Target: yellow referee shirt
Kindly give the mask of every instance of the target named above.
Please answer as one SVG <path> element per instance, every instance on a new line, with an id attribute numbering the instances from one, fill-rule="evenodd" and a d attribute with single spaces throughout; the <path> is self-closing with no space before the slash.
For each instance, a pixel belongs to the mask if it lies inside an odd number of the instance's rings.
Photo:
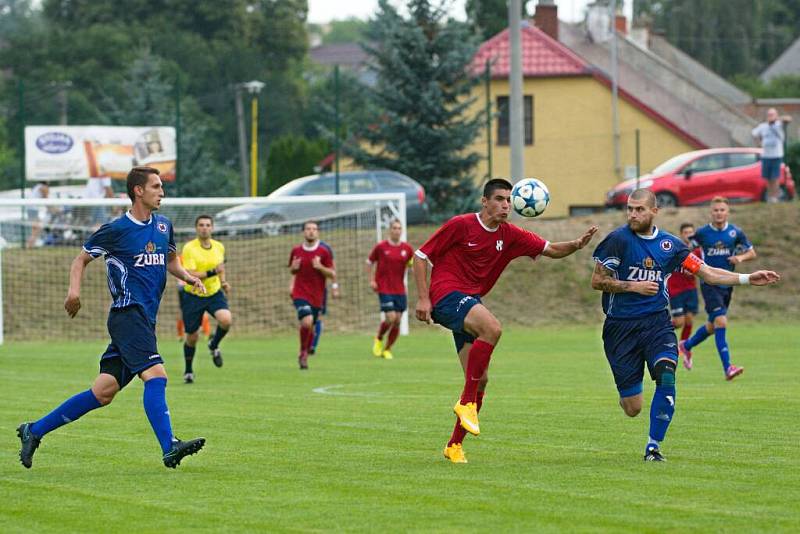
<path id="1" fill-rule="evenodd" d="M 182 262 L 185 269 L 197 272 L 205 272 L 214 268 L 224 261 L 224 256 L 225 252 L 224 245 L 218 241 L 211 239 L 211 244 L 210 248 L 204 248 L 201 244 L 199 239 L 195 239 L 185 244 L 182 251 Z M 185 291 L 201 297 L 208 297 L 213 295 L 221 289 L 221 282 L 219 276 L 216 275 L 202 280 L 205 286 L 206 291 L 205 295 L 196 292 L 191 284 L 184 285 Z"/>

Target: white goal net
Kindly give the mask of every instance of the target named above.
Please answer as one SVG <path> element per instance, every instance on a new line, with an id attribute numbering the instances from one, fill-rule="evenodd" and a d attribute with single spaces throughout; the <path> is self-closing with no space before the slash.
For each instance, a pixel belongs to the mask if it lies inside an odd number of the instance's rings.
<path id="1" fill-rule="evenodd" d="M 323 319 L 327 331 L 371 331 L 378 318 L 377 298 L 370 288 L 364 268 L 365 260 L 375 243 L 384 238 L 389 222 L 396 217 L 403 224 L 405 240 L 406 199 L 402 192 L 366 195 L 331 195 L 292 197 L 275 200 L 262 198 L 165 198 L 158 212 L 172 219 L 179 253 L 185 243 L 195 238 L 194 222 L 200 214 L 214 216 L 214 238 L 225 244 L 227 281 L 233 286 L 228 298 L 237 335 L 258 336 L 296 328 L 296 316 L 289 294 L 291 275 L 287 267 L 290 249 L 303 241 L 302 228 L 306 219 L 319 222 L 321 240 L 333 249 L 341 295 L 339 299 L 328 298 L 328 310 Z M 2 257 L 1 277 L 0 340 L 93 339 L 107 335 L 105 323 L 110 300 L 103 261 L 93 261 L 87 268 L 81 290 L 82 310 L 73 320 L 68 317 L 63 307 L 69 282 L 69 265 L 89 235 L 101 224 L 123 214 L 130 207 L 126 199 L 0 199 L 0 253 Z M 168 340 L 177 335 L 178 307 L 177 280 L 169 275 L 158 318 L 159 339 Z"/>

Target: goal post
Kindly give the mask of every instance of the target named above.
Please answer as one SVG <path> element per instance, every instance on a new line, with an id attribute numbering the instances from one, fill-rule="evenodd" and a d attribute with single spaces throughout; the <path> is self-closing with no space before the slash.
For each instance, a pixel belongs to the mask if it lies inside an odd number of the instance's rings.
<path id="1" fill-rule="evenodd" d="M 234 332 L 251 337 L 295 329 L 295 312 L 289 296 L 290 273 L 287 267 L 290 248 L 302 242 L 302 226 L 306 220 L 319 222 L 321 239 L 333 249 L 341 298 L 327 300 L 327 314 L 323 316 L 326 332 L 372 332 L 378 320 L 378 299 L 370 287 L 364 269 L 366 259 L 375 243 L 383 239 L 392 218 L 403 224 L 402 240 L 407 240 L 406 198 L 404 193 L 382 193 L 377 194 L 313 195 L 273 199 L 262 197 L 229 197 L 163 198 L 159 213 L 171 218 L 179 253 L 185 243 L 195 238 L 194 220 L 200 214 L 214 217 L 214 237 L 225 245 L 227 277 L 232 286 L 229 301 L 234 317 Z M 40 198 L 36 199 L 0 199 L 0 344 L 5 340 L 90 339 L 106 336 L 105 319 L 110 302 L 104 269 L 90 264 L 85 272 L 81 292 L 82 310 L 73 320 L 69 318 L 62 307 L 69 282 L 69 265 L 87 238 L 102 223 L 124 214 L 131 204 L 127 198 L 99 199 Z M 176 322 L 179 317 L 177 280 L 169 275 L 158 317 L 157 333 L 163 341 L 176 337 Z M 408 318 L 404 313 L 401 333 L 408 334 Z"/>

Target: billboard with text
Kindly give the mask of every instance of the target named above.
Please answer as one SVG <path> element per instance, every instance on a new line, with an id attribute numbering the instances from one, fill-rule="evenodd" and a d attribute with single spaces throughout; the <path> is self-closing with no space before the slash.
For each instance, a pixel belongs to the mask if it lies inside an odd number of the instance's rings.
<path id="1" fill-rule="evenodd" d="M 174 127 L 152 126 L 146 127 L 110 126 L 27 126 L 25 130 L 25 157 L 26 179 L 32 181 L 41 181 L 63 179 L 77 179 L 106 176 L 124 180 L 132 166 L 149 166 L 159 169 L 163 181 L 175 180 L 176 148 Z"/>

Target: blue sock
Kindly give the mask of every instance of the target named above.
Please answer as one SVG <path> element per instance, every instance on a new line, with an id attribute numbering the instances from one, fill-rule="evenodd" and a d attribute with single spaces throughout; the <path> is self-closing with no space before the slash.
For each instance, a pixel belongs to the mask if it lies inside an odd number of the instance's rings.
<path id="1" fill-rule="evenodd" d="M 312 350 L 316 350 L 323 328 L 322 321 L 318 320 L 315 324 L 315 333 L 314 338 L 312 342 Z"/>
<path id="2" fill-rule="evenodd" d="M 149 421 L 158 440 L 164 454 L 165 454 L 172 448 L 173 436 L 170 419 L 170 415 L 167 406 L 165 392 L 167 379 L 162 377 L 148 379 L 144 384 L 143 405 Z"/>
<path id="3" fill-rule="evenodd" d="M 59 427 L 74 421 L 90 411 L 102 406 L 90 389 L 89 389 L 68 399 L 55 409 L 45 416 L 32 424 L 31 429 L 31 433 L 40 438 Z"/>
<path id="4" fill-rule="evenodd" d="M 650 416 L 650 428 L 649 433 L 650 441 L 660 442 L 663 441 L 675 410 L 675 400 L 676 390 L 674 382 L 674 375 L 668 374 L 664 374 L 664 382 L 671 382 L 670 384 L 664 383 L 656 387 L 651 405 Z"/>
<path id="5" fill-rule="evenodd" d="M 730 356 L 728 346 L 726 339 L 726 328 L 715 328 L 715 339 L 718 352 L 724 370 L 726 373 L 730 365 Z"/>
<path id="6" fill-rule="evenodd" d="M 684 346 L 688 350 L 698 345 L 706 339 L 710 334 L 707 330 L 705 326 L 703 326 L 694 333 L 691 338 L 686 341 Z"/>

